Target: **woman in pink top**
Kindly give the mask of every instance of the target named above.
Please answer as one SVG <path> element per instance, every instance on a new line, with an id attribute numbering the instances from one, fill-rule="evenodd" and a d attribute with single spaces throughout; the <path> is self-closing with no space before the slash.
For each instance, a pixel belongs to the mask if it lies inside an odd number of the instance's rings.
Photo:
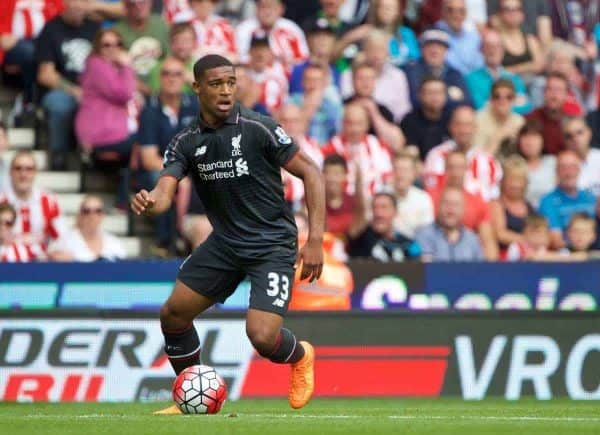
<path id="1" fill-rule="evenodd" d="M 123 42 L 119 33 L 111 29 L 102 29 L 95 37 L 91 54 L 87 60 L 85 69 L 81 77 L 82 98 L 75 122 L 76 133 L 79 141 L 84 150 L 91 151 L 94 160 L 111 161 L 128 162 L 131 147 L 137 128 L 137 119 L 134 98 L 136 87 L 136 75 L 130 64 L 129 54 L 123 49 Z"/>

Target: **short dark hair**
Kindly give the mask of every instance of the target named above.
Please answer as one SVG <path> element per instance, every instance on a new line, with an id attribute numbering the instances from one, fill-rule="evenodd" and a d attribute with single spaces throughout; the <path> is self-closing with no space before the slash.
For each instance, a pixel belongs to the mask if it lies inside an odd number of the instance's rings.
<path id="1" fill-rule="evenodd" d="M 563 74 L 559 72 L 555 71 L 551 72 L 546 75 L 546 84 L 548 83 L 549 79 L 554 78 L 559 80 L 563 82 L 564 83 L 566 88 L 569 89 L 569 79 Z"/>
<path id="2" fill-rule="evenodd" d="M 549 229 L 549 225 L 547 219 L 542 215 L 538 213 L 534 212 L 528 215 L 525 219 L 525 228 L 534 229 Z"/>
<path id="3" fill-rule="evenodd" d="M 191 33 L 195 35 L 195 31 L 194 28 L 190 22 L 180 22 L 172 24 L 172 25 L 169 31 L 169 39 L 171 40 L 176 36 L 187 31 L 193 32 Z"/>
<path id="4" fill-rule="evenodd" d="M 397 199 L 395 195 L 389 191 L 383 190 L 384 191 L 379 191 L 374 194 L 373 197 L 373 203 L 377 198 L 382 197 L 384 197 L 390 200 L 395 210 L 396 208 L 397 210 Z"/>
<path id="5" fill-rule="evenodd" d="M 0 214 L 5 212 L 9 212 L 12 214 L 12 218 L 13 220 L 16 219 L 16 210 L 13 205 L 12 205 L 9 203 L 0 203 Z"/>
<path id="6" fill-rule="evenodd" d="M 332 154 L 325 157 L 325 158 L 323 162 L 323 169 L 327 166 L 342 166 L 346 172 L 347 170 L 347 163 L 346 161 L 341 155 L 337 154 Z"/>
<path id="7" fill-rule="evenodd" d="M 204 75 L 205 71 L 216 68 L 226 66 L 230 66 L 234 69 L 234 65 L 226 58 L 222 56 L 214 54 L 210 54 L 204 56 L 197 61 L 195 63 L 193 68 L 195 81 L 197 81 Z"/>
<path id="8" fill-rule="evenodd" d="M 595 230 L 596 224 L 596 222 L 594 218 L 587 213 L 583 212 L 577 212 L 579 213 L 574 213 L 571 217 L 568 224 L 567 229 L 569 229 L 578 221 L 582 221 L 592 223 Z"/>
<path id="9" fill-rule="evenodd" d="M 509 89 L 513 94 L 517 92 L 516 91 L 514 84 L 511 79 L 504 78 L 500 78 L 494 82 L 492 86 L 491 91 L 492 94 L 498 89 L 502 88 Z"/>
<path id="10" fill-rule="evenodd" d="M 438 77 L 432 75 L 428 75 L 423 78 L 419 85 L 419 91 L 421 91 L 425 85 L 429 83 L 434 82 L 442 83 L 445 87 L 447 86 L 445 81 Z"/>

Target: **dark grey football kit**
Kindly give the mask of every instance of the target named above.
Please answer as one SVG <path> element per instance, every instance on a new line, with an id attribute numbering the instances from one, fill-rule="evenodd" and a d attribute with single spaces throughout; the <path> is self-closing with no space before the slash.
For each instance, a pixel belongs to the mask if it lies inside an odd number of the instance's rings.
<path id="1" fill-rule="evenodd" d="M 242 107 L 236 103 L 225 122 L 216 129 L 208 126 L 199 118 L 176 135 L 168 146 L 164 156 L 164 168 L 160 176 L 173 176 L 179 180 L 189 175 L 206 209 L 207 216 L 213 227 L 213 233 L 181 265 L 177 278 L 189 287 L 212 300 L 224 302 L 247 275 L 251 283 L 250 307 L 283 315 L 287 311 L 294 279 L 294 267 L 297 251 L 297 232 L 292 213 L 285 203 L 280 169 L 300 150 L 283 129 L 270 118 Z"/>

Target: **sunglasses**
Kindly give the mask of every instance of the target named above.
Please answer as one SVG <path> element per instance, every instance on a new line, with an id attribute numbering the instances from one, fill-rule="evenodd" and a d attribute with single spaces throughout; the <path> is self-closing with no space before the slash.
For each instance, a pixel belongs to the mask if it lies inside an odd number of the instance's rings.
<path id="1" fill-rule="evenodd" d="M 121 48 L 123 47 L 123 43 L 119 41 L 120 42 L 113 43 L 107 42 L 103 42 L 101 45 L 102 48 Z"/>
<path id="2" fill-rule="evenodd" d="M 179 77 L 183 76 L 183 71 L 167 70 L 161 70 L 160 74 L 163 76 L 168 77 L 166 76 L 173 77 Z"/>
<path id="3" fill-rule="evenodd" d="M 566 139 L 571 139 L 577 136 L 580 136 L 584 134 L 585 132 L 585 130 L 584 129 L 580 129 L 572 132 L 565 132 L 564 136 L 565 136 Z"/>
<path id="4" fill-rule="evenodd" d="M 84 207 L 82 208 L 81 209 L 81 214 L 84 215 L 98 214 L 99 215 L 104 213 L 104 209 L 102 207 L 96 208 L 88 207 Z"/>
<path id="5" fill-rule="evenodd" d="M 15 220 L 14 219 L 12 220 L 0 220 L 0 226 L 11 227 L 15 224 Z"/>
<path id="6" fill-rule="evenodd" d="M 497 100 L 502 100 L 500 99 L 508 100 L 512 100 L 516 97 L 515 96 L 514 94 L 504 94 L 506 95 L 500 94 L 493 94 L 492 97 L 492 99 Z"/>
<path id="7" fill-rule="evenodd" d="M 30 166 L 16 165 L 12 167 L 12 171 L 13 170 L 17 172 L 31 172 L 35 171 L 35 166 Z"/>

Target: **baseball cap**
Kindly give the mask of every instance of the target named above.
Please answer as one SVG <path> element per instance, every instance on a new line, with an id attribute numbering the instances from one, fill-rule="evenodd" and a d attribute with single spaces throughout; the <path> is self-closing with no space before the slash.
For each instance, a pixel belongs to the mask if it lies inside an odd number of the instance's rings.
<path id="1" fill-rule="evenodd" d="M 448 35 L 445 31 L 437 29 L 429 29 L 422 33 L 420 38 L 420 42 L 422 46 L 427 45 L 425 44 L 436 42 L 449 47 L 449 39 Z"/>

